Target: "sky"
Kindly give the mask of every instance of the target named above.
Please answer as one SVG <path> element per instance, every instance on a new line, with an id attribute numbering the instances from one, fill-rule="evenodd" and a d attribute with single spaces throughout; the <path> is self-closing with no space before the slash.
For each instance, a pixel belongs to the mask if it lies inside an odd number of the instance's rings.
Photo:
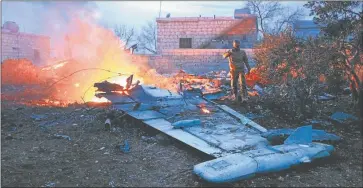
<path id="1" fill-rule="evenodd" d="M 42 23 L 45 23 L 44 19 L 49 16 L 45 13 L 49 10 L 56 10 L 60 12 L 72 11 L 78 8 L 86 8 L 95 12 L 95 17 L 100 24 L 109 27 L 119 24 L 125 24 L 131 27 L 140 28 L 149 21 L 152 21 L 159 16 L 160 6 L 160 1 L 58 1 L 6 1 L 2 1 L 2 24 L 6 21 L 15 21 L 19 25 L 22 32 L 25 32 L 37 34 L 48 34 Z M 245 5 L 246 1 L 161 1 L 161 17 L 165 17 L 170 12 L 171 17 L 175 17 L 212 16 L 233 16 L 234 9 L 241 8 Z M 307 1 L 280 1 L 284 5 L 293 8 L 301 7 Z M 61 25 L 69 19 L 64 12 L 63 19 L 53 20 L 54 24 Z"/>
<path id="2" fill-rule="evenodd" d="M 51 36 L 51 41 L 60 40 L 60 34 L 63 30 L 72 16 L 72 12 L 82 9 L 91 12 L 92 16 L 96 22 L 105 27 L 112 28 L 116 25 L 124 24 L 129 27 L 133 27 L 138 31 L 150 21 L 154 21 L 158 17 L 165 17 L 169 12 L 172 17 L 199 17 L 199 15 L 208 17 L 219 16 L 229 16 L 233 17 L 234 10 L 245 6 L 246 1 L 161 1 L 161 10 L 160 7 L 160 1 L 25 1 L 3 0 L 1 8 L 2 20 L 2 24 L 6 21 L 14 21 L 20 26 L 20 32 L 22 32 Z M 307 1 L 281 1 L 280 3 L 285 6 L 288 6 L 290 10 L 298 8 L 302 8 Z M 309 19 L 308 16 L 303 19 Z M 305 14 L 308 15 L 307 9 Z"/>

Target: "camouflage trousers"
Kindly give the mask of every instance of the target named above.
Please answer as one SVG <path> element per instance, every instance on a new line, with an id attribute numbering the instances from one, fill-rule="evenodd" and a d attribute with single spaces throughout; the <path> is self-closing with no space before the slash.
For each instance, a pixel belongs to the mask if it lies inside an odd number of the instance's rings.
<path id="1" fill-rule="evenodd" d="M 246 101 L 248 96 L 246 82 L 245 78 L 244 71 L 231 71 L 231 81 L 232 93 L 234 96 L 236 101 L 238 101 L 239 96 L 240 96 L 242 100 L 242 101 Z M 237 85 L 239 85 L 239 92 L 238 91 Z M 239 93 L 239 95 L 237 94 Z"/>

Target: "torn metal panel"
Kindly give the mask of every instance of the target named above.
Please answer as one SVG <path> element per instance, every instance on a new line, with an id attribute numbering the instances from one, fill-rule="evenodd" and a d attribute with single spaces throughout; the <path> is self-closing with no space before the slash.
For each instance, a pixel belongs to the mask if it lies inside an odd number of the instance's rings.
<path id="1" fill-rule="evenodd" d="M 307 144 L 312 142 L 312 126 L 310 125 L 306 126 L 305 126 L 297 128 L 294 132 L 294 134 L 291 134 L 284 142 L 284 144 L 294 144 L 298 143 L 303 144 Z"/>
<path id="2" fill-rule="evenodd" d="M 133 79 L 133 75 L 130 75 L 126 80 L 127 85 L 126 83 L 126 89 L 129 89 L 131 87 Z"/>
<path id="3" fill-rule="evenodd" d="M 124 87 L 119 85 L 120 84 L 111 83 L 107 81 L 105 81 L 100 83 L 96 83 L 95 82 L 94 87 L 96 87 L 99 89 L 96 91 L 100 91 L 108 93 L 115 91 L 124 91 Z"/>
<path id="4" fill-rule="evenodd" d="M 164 90 L 152 86 L 138 85 L 131 88 L 127 91 L 128 95 L 123 96 L 109 95 L 103 97 L 113 99 L 110 100 L 119 104 L 113 104 L 115 108 L 120 109 L 126 112 L 131 116 L 142 121 L 146 124 L 202 152 L 217 158 L 217 159 L 199 164 L 195 166 L 194 172 L 205 180 L 213 182 L 228 182 L 253 176 L 256 173 L 261 173 L 280 170 L 288 168 L 292 165 L 310 161 L 316 158 L 328 156 L 333 149 L 331 145 L 325 145 L 317 143 L 311 143 L 311 135 L 315 132 L 309 127 L 304 127 L 295 132 L 290 135 L 285 144 L 278 146 L 269 146 L 268 140 L 262 136 L 267 130 L 243 115 L 224 105 L 219 105 L 208 100 L 195 93 L 185 94 L 181 95 Z M 197 119 L 201 122 L 193 126 L 173 128 L 172 123 L 192 119 Z M 130 97 L 133 103 L 120 104 L 120 102 L 127 102 L 126 97 Z"/>
<path id="5" fill-rule="evenodd" d="M 342 112 L 334 112 L 336 113 L 332 114 L 330 118 L 335 121 L 341 123 L 343 123 L 348 120 L 357 121 L 358 119 L 358 118 L 350 114 L 349 114 Z"/>
<path id="6" fill-rule="evenodd" d="M 270 130 L 260 135 L 266 138 L 270 141 L 271 141 L 278 138 L 290 135 L 295 131 L 295 129 L 283 128 L 285 129 L 280 129 Z M 334 134 L 328 133 L 322 130 L 312 129 L 312 140 L 315 141 L 323 141 L 328 140 L 333 141 L 340 140 L 340 137 Z"/>
<path id="7" fill-rule="evenodd" d="M 252 113 L 246 113 L 245 116 L 250 119 L 252 120 L 260 118 L 264 118 L 266 116 Z"/>
<path id="8" fill-rule="evenodd" d="M 225 105 L 220 105 L 220 108 L 224 110 L 230 114 L 234 116 L 239 119 L 240 119 L 241 123 L 245 125 L 249 125 L 258 130 L 262 132 L 266 132 L 268 130 L 266 129 L 249 119 L 243 115 L 237 112 Z"/>
<path id="9" fill-rule="evenodd" d="M 165 107 L 167 108 L 162 108 L 159 110 L 158 111 L 163 114 L 167 116 L 167 118 L 165 119 L 171 118 L 175 116 L 180 114 L 180 113 L 184 112 L 185 109 L 184 108 L 176 107 Z"/>
<path id="10" fill-rule="evenodd" d="M 125 112 L 133 111 L 133 110 L 137 103 L 130 103 L 128 104 L 116 104 L 112 105 L 114 109 L 121 110 Z"/>
<path id="11" fill-rule="evenodd" d="M 227 95 L 226 92 L 220 91 L 219 92 L 211 93 L 207 93 L 203 94 L 203 97 L 209 100 L 211 100 L 220 99 L 220 98 L 225 96 Z"/>
<path id="12" fill-rule="evenodd" d="M 184 128 L 185 131 L 190 133 L 204 140 L 209 143 L 218 147 L 230 153 L 234 153 L 248 150 L 252 148 L 256 148 L 265 146 L 269 143 L 265 138 L 261 137 L 258 133 L 246 127 L 239 124 L 218 124 L 214 125 L 195 126 Z"/>
<path id="13" fill-rule="evenodd" d="M 195 165 L 193 172 L 205 180 L 216 183 L 230 182 L 238 180 L 250 178 L 259 173 L 264 173 L 280 171 L 289 168 L 294 165 L 310 162 L 316 159 L 329 156 L 334 149 L 334 146 L 318 143 L 306 143 L 306 141 L 311 140 L 311 130 L 308 126 L 300 128 L 292 134 L 289 140 L 296 140 L 296 142 L 292 144 L 286 144 L 275 146 L 267 146 L 267 147 L 226 156 Z M 302 139 L 296 139 L 301 133 L 305 135 Z"/>
<path id="14" fill-rule="evenodd" d="M 196 137 L 180 129 L 174 129 L 170 122 L 169 122 L 164 119 L 153 119 L 155 120 L 150 120 L 144 121 L 145 123 L 158 130 L 163 132 L 168 135 L 176 139 L 205 153 L 209 155 L 211 155 L 217 157 L 221 156 L 223 152 L 221 149 L 214 147 L 210 145 L 203 140 Z"/>
<path id="15" fill-rule="evenodd" d="M 163 118 L 166 116 L 156 111 L 150 110 L 146 110 L 148 111 L 132 111 L 128 112 L 128 114 L 137 119 L 144 120 L 154 119 Z"/>
<path id="16" fill-rule="evenodd" d="M 181 99 L 170 99 L 170 100 L 163 98 L 165 99 L 160 99 L 156 101 L 151 101 L 147 103 L 154 104 L 163 108 L 166 107 L 175 106 L 179 106 L 181 107 L 187 105 L 186 101 L 185 101 Z M 144 103 L 146 103 L 145 101 Z"/>
<path id="17" fill-rule="evenodd" d="M 178 121 L 173 123 L 172 126 L 176 128 L 182 128 L 194 126 L 199 126 L 201 125 L 201 121 L 198 119 L 194 119 L 190 120 L 184 120 Z"/>
<path id="18" fill-rule="evenodd" d="M 142 87 L 146 94 L 146 95 L 150 95 L 151 97 L 160 98 L 169 98 L 167 99 L 176 98 L 182 98 L 182 96 L 178 94 L 174 93 L 171 92 L 171 91 L 164 89 L 157 88 L 153 86 L 149 86 L 144 85 L 140 86 Z"/>
<path id="19" fill-rule="evenodd" d="M 136 102 L 129 97 L 129 96 L 117 93 L 99 93 L 95 95 L 98 97 L 104 97 L 106 98 L 114 104 L 121 104 L 130 103 L 134 103 Z"/>
<path id="20" fill-rule="evenodd" d="M 183 96 L 186 98 L 201 97 L 203 96 L 201 89 L 196 89 L 195 88 L 191 89 L 183 90 Z"/>

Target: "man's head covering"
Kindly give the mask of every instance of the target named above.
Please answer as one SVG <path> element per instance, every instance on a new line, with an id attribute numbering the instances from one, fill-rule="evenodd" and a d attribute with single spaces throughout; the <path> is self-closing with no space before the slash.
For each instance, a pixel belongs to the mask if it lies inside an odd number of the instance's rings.
<path id="1" fill-rule="evenodd" d="M 239 48 L 240 46 L 240 41 L 238 40 L 233 40 L 233 48 Z"/>

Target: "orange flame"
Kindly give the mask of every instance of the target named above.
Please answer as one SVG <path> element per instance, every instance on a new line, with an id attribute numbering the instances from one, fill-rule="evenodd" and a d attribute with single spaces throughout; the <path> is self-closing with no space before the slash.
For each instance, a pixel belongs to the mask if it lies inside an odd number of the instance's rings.
<path id="1" fill-rule="evenodd" d="M 211 112 L 207 109 L 203 107 L 202 109 L 201 107 L 202 112 L 208 114 Z"/>
<path id="2" fill-rule="evenodd" d="M 134 83 L 138 80 L 140 84 L 151 84 L 164 89 L 168 89 L 175 92 L 177 88 L 171 79 L 157 73 L 155 69 L 151 69 L 147 63 L 142 60 L 135 62 L 130 54 L 124 52 L 124 43 L 116 36 L 112 30 L 100 26 L 94 20 L 83 17 L 74 12 L 71 16 L 72 20 L 61 30 L 66 33 L 57 33 L 61 40 L 67 42 L 56 42 L 52 43 L 53 50 L 61 52 L 66 51 L 70 55 L 61 59 L 67 59 L 67 61 L 57 61 L 57 63 L 51 64 L 39 71 L 33 71 L 37 82 L 36 83 L 42 84 L 46 87 L 50 84 L 55 83 L 47 93 L 42 93 L 42 98 L 50 98 L 55 101 L 55 105 L 69 104 L 75 102 L 110 102 L 106 99 L 98 98 L 95 95 L 97 88 L 93 87 L 94 83 L 101 82 L 106 80 L 112 83 L 120 84 L 122 86 L 126 86 L 126 78 L 132 74 Z M 2 75 L 2 80 L 6 75 L 8 80 L 18 80 L 25 84 L 31 79 L 24 79 L 25 75 L 29 75 L 29 71 L 37 69 L 26 66 L 25 74 L 13 74 L 19 77 L 15 78 L 9 74 Z M 123 94 L 129 95 L 128 91 L 124 91 Z M 63 40 L 66 35 L 68 40 Z M 10 65 L 8 69 L 13 69 Z"/>
<path id="3" fill-rule="evenodd" d="M 111 102 L 107 99 L 103 97 L 99 98 L 95 96 L 91 99 L 92 102 L 101 103 L 108 103 Z"/>

